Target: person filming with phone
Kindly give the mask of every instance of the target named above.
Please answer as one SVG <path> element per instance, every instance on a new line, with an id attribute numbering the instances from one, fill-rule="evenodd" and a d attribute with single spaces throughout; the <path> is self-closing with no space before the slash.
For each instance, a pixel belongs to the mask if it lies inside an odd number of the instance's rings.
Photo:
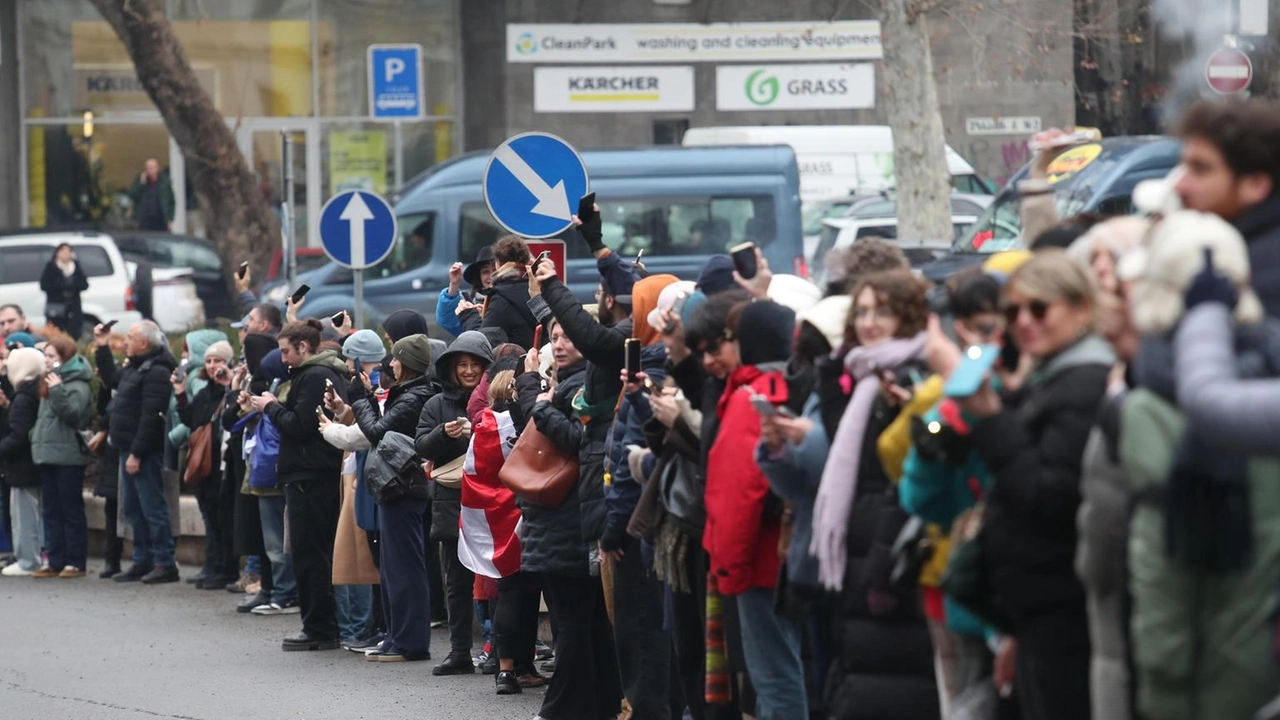
<path id="1" fill-rule="evenodd" d="M 492 349 L 484 335 L 475 331 L 463 332 L 434 362 L 435 375 L 444 388 L 426 401 L 419 416 L 415 433 L 415 448 L 422 459 L 432 464 L 431 539 L 439 541 L 445 577 L 450 635 L 450 651 L 442 663 L 434 667 L 432 672 L 435 676 L 470 674 L 475 671 L 471 653 L 473 630 L 472 588 L 475 575 L 458 559 L 458 532 L 461 509 L 462 464 L 469 446 L 472 429 L 466 410 L 467 402 L 493 360 Z"/>
<path id="2" fill-rule="evenodd" d="M 323 440 L 318 419 L 324 412 L 326 387 L 333 386 L 340 397 L 346 397 L 348 369 L 334 350 L 319 351 L 322 324 L 314 318 L 287 324 L 277 339 L 283 362 L 291 368 L 290 392 L 283 402 L 267 391 L 252 398 L 253 409 L 264 412 L 281 432 L 281 444 L 277 467 L 278 483 L 284 487 L 293 561 L 303 625 L 301 632 L 283 639 L 282 649 L 286 651 L 327 650 L 339 648 L 339 633 L 332 579 L 333 550 L 339 513 L 342 452 Z"/>

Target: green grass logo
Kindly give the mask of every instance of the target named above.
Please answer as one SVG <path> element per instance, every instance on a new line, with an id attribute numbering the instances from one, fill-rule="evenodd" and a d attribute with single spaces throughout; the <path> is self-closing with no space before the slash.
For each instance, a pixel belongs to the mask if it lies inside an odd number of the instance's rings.
<path id="1" fill-rule="evenodd" d="M 778 78 L 766 74 L 767 70 L 761 69 L 753 72 L 747 76 L 745 86 L 746 97 L 752 103 L 759 106 L 766 106 L 771 104 L 777 99 L 780 89 Z"/>

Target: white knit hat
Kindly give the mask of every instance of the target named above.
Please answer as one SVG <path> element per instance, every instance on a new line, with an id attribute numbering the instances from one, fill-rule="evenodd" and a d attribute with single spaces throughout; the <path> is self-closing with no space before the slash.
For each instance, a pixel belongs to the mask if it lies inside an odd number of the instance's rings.
<path id="1" fill-rule="evenodd" d="M 852 302 L 852 298 L 848 293 L 825 298 L 806 310 L 798 314 L 797 323 L 808 322 L 824 335 L 832 348 L 838 348 L 843 344 L 846 325 Z"/>
<path id="2" fill-rule="evenodd" d="M 6 365 L 8 378 L 15 388 L 28 380 L 37 378 L 44 373 L 46 366 L 46 358 L 42 352 L 33 348 L 20 348 L 10 352 Z"/>

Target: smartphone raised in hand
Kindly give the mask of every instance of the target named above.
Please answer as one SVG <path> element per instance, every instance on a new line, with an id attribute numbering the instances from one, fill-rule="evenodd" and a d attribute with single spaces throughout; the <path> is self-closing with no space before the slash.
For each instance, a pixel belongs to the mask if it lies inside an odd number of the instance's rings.
<path id="1" fill-rule="evenodd" d="M 249 267 L 249 263 L 247 261 L 240 263 L 237 272 L 237 277 L 242 280 L 244 279 L 248 271 Z"/>
<path id="2" fill-rule="evenodd" d="M 104 332 L 109 332 L 119 321 L 115 319 L 112 319 L 103 324 L 103 328 Z"/>
<path id="3" fill-rule="evenodd" d="M 532 350 L 541 350 L 542 344 L 543 326 L 539 324 L 534 329 L 534 334 Z"/>
<path id="4" fill-rule="evenodd" d="M 596 214 L 595 206 L 596 192 L 591 192 L 581 198 L 578 208 L 577 216 L 582 223 L 586 224 L 595 218 Z"/>
<path id="5" fill-rule="evenodd" d="M 990 370 L 999 359 L 1001 354 L 999 346 L 989 344 L 988 345 L 972 346 L 967 350 L 964 358 L 954 371 L 944 386 L 944 395 L 951 398 L 965 398 L 976 394 L 982 386 Z"/>
<path id="6" fill-rule="evenodd" d="M 296 304 L 300 303 L 310 290 L 310 286 L 306 284 L 303 284 L 295 290 L 291 297 L 292 304 Z"/>
<path id="7" fill-rule="evenodd" d="M 341 328 L 345 322 L 345 311 L 340 311 L 331 316 L 331 322 L 335 328 Z"/>
<path id="8" fill-rule="evenodd" d="M 758 271 L 758 265 L 756 255 L 756 245 L 752 242 L 745 242 L 730 249 L 729 253 L 733 262 L 734 268 L 743 279 L 749 280 L 755 277 Z"/>
<path id="9" fill-rule="evenodd" d="M 640 340 L 635 338 L 629 338 L 624 341 L 625 354 L 625 366 L 628 382 L 633 383 L 637 382 L 637 376 L 641 370 L 641 347 Z"/>
<path id="10" fill-rule="evenodd" d="M 532 264 L 532 269 L 536 272 L 542 262 L 550 258 L 551 250 L 544 250 L 537 255 Z"/>

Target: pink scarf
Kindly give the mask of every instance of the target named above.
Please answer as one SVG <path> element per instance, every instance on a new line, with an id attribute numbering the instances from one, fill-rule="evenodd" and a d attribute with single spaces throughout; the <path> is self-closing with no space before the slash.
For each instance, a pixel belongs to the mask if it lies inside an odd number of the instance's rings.
<path id="1" fill-rule="evenodd" d="M 847 526 L 855 497 L 867 424 L 881 383 L 875 371 L 882 368 L 896 368 L 909 361 L 920 359 L 923 355 L 926 332 L 909 339 L 895 339 L 869 347 L 855 347 L 845 358 L 846 369 L 856 382 L 851 399 L 839 423 L 823 473 L 814 508 L 812 539 L 809 550 L 819 561 L 819 579 L 825 588 L 835 591 L 841 591 L 845 572 Z"/>

